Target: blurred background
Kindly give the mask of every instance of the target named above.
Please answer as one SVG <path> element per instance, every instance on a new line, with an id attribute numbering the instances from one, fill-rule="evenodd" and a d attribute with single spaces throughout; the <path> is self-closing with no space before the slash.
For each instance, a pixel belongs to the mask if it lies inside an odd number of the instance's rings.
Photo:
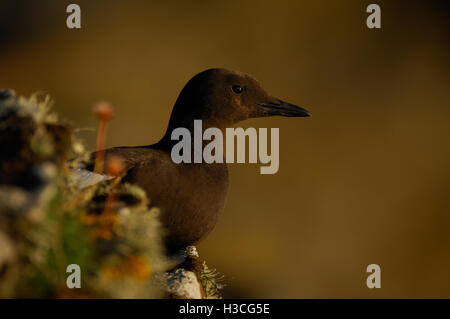
<path id="1" fill-rule="evenodd" d="M 91 110 L 95 101 L 106 100 L 114 104 L 116 116 L 108 130 L 108 146 L 153 144 L 164 134 L 172 107 L 182 87 L 195 74 L 210 67 L 225 67 L 254 75 L 271 94 L 312 111 L 313 118 L 273 118 L 249 120 L 241 126 L 280 127 L 280 171 L 274 175 L 259 175 L 259 164 L 235 164 L 230 166 L 231 185 L 226 209 L 216 229 L 199 247 L 202 258 L 227 276 L 226 297 L 305 298 L 375 298 L 450 297 L 450 67 L 449 1 L 376 1 L 381 7 L 382 29 L 368 29 L 366 7 L 374 1 L 117 1 L 75 1 L 81 6 L 82 28 L 70 30 L 66 26 L 66 6 L 74 1 L 40 1 L 2 0 L 0 7 L 0 87 L 14 88 L 18 94 L 27 96 L 36 91 L 46 91 L 54 97 L 57 112 L 79 129 L 79 135 L 90 149 L 94 149 L 96 122 Z M 382 289 L 368 289 L 366 267 L 373 262 L 381 266 Z"/>

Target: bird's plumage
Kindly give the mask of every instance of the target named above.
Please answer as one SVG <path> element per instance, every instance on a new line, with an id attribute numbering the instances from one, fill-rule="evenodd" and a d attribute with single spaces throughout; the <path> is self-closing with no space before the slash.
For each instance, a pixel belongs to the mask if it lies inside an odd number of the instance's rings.
<path id="1" fill-rule="evenodd" d="M 153 205 L 162 209 L 161 219 L 168 232 L 165 244 L 170 251 L 175 251 L 198 242 L 211 232 L 224 208 L 228 190 L 228 172 L 226 163 L 184 163 L 176 164 L 172 161 L 170 153 L 172 146 L 178 141 L 172 141 L 171 133 L 175 128 L 184 127 L 192 132 L 194 120 L 200 119 L 203 123 L 203 128 L 216 127 L 222 130 L 248 118 L 277 115 L 286 116 L 310 116 L 306 110 L 270 96 L 253 77 L 243 73 L 221 69 L 211 69 L 202 72 L 193 77 L 182 90 L 174 106 L 166 133 L 158 143 L 152 145 L 136 147 L 117 147 L 105 150 L 105 161 L 112 155 L 121 158 L 125 167 L 124 181 L 138 184 L 145 190 Z M 93 173 L 84 173 L 85 179 L 93 181 L 100 178 Z M 93 171 L 93 162 L 86 164 L 86 170 Z M 85 181 L 86 185 L 93 184 Z"/>

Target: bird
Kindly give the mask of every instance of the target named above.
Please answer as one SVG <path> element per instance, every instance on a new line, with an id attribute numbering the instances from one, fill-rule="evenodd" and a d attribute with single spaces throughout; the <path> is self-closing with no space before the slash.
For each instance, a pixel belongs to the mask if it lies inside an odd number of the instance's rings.
<path id="1" fill-rule="evenodd" d="M 124 170 L 122 181 L 136 184 L 145 190 L 153 205 L 161 210 L 161 222 L 167 231 L 165 246 L 168 252 L 175 253 L 200 242 L 214 229 L 225 206 L 229 185 L 228 165 L 224 163 L 174 163 L 171 157 L 171 148 L 178 142 L 171 139 L 171 132 L 178 127 L 187 128 L 193 136 L 194 120 L 202 120 L 203 130 L 212 127 L 218 128 L 222 131 L 246 119 L 273 116 L 296 117 L 308 117 L 312 115 L 305 109 L 271 96 L 254 77 L 248 74 L 221 68 L 213 68 L 201 72 L 192 77 L 181 91 L 173 107 L 166 132 L 158 142 L 152 145 L 115 147 L 104 150 L 105 161 L 112 157 L 119 158 L 123 162 Z M 95 151 L 91 156 L 91 160 L 81 170 L 87 186 L 105 179 L 111 179 L 116 177 L 98 174 L 94 172 Z"/>

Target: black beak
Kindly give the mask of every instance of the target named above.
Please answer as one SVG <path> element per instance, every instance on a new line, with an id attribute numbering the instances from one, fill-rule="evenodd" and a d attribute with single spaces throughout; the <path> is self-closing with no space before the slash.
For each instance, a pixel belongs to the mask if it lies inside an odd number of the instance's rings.
<path id="1" fill-rule="evenodd" d="M 278 99 L 273 102 L 265 103 L 258 103 L 257 105 L 266 111 L 271 115 L 278 115 L 288 117 L 309 117 L 312 115 L 305 109 L 300 107 Z"/>

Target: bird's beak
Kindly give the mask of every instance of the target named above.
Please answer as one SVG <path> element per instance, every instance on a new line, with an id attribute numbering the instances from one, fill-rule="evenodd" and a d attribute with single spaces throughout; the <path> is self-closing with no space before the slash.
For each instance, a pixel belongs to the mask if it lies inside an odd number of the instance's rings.
<path id="1" fill-rule="evenodd" d="M 278 115 L 288 117 L 309 117 L 312 115 L 305 109 L 300 107 L 278 99 L 273 99 L 275 100 L 270 102 L 264 103 L 259 103 L 256 105 L 266 111 L 268 115 Z"/>

